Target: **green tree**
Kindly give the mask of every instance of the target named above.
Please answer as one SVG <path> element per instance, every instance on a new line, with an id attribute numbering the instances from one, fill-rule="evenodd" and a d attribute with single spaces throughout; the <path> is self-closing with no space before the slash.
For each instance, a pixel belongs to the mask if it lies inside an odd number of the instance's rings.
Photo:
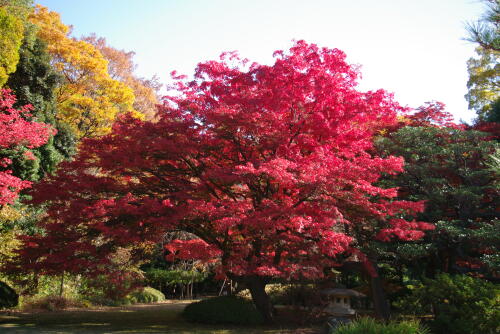
<path id="1" fill-rule="evenodd" d="M 469 35 L 466 39 L 471 42 L 476 43 L 483 49 L 495 51 L 500 51 L 500 0 L 481 0 L 486 4 L 487 8 L 481 19 L 475 22 L 468 22 L 466 28 L 469 34 Z"/>
<path id="2" fill-rule="evenodd" d="M 500 122 L 500 89 L 498 81 L 498 74 L 500 70 L 498 62 L 498 58 L 500 54 L 500 0 L 483 0 L 487 8 L 481 19 L 476 22 L 468 23 L 466 27 L 468 34 L 467 40 L 478 45 L 476 52 L 480 58 L 470 58 L 467 63 L 469 78 L 467 85 L 469 90 L 465 97 L 469 104 L 469 108 L 477 111 L 479 121 L 496 122 Z"/>
<path id="3" fill-rule="evenodd" d="M 440 274 L 434 279 L 425 279 L 424 283 L 412 288 L 411 294 L 399 301 L 398 306 L 408 312 L 415 314 L 434 314 L 430 323 L 433 333 L 468 334 L 489 334 L 498 333 L 500 328 L 498 320 L 500 316 L 500 289 L 498 285 L 465 275 L 454 275 Z"/>
<path id="4" fill-rule="evenodd" d="M 33 0 L 0 0 L 0 8 L 4 8 L 10 14 L 18 18 L 25 23 L 27 22 L 27 18 L 29 14 L 33 11 Z"/>
<path id="5" fill-rule="evenodd" d="M 467 131 L 450 128 L 424 127 L 405 127 L 377 141 L 377 147 L 381 154 L 401 156 L 405 159 L 405 171 L 395 176 L 387 176 L 384 182 L 386 186 L 399 187 L 399 199 L 415 200 L 426 200 L 426 210 L 419 216 L 420 220 L 436 224 L 436 229 L 418 244 L 398 243 L 392 250 L 393 259 L 402 260 L 415 269 L 419 266 L 432 277 L 437 271 L 452 272 L 462 272 L 472 270 L 486 269 L 484 259 L 488 258 L 488 254 L 498 253 L 497 245 L 500 244 L 496 209 L 500 203 L 498 189 L 494 184 L 497 177 L 488 165 L 490 156 L 498 146 L 496 142 L 490 141 L 486 134 L 475 131 Z M 490 262 L 490 269 L 497 266 Z"/>
<path id="6" fill-rule="evenodd" d="M 20 50 L 20 60 L 15 72 L 10 75 L 6 85 L 12 89 L 18 100 L 16 106 L 22 106 L 28 104 L 33 105 L 33 115 L 39 121 L 50 124 L 57 129 L 57 134 L 46 144 L 34 151 L 35 156 L 39 159 L 26 162 L 26 159 L 14 159 L 14 173 L 23 178 L 35 181 L 41 178 L 47 173 L 52 173 L 59 162 L 70 157 L 74 152 L 76 140 L 70 129 L 62 123 L 57 121 L 57 109 L 54 92 L 62 83 L 62 77 L 51 65 L 51 58 L 46 49 L 46 45 L 40 38 L 36 37 L 36 28 L 32 24 L 27 31 Z"/>

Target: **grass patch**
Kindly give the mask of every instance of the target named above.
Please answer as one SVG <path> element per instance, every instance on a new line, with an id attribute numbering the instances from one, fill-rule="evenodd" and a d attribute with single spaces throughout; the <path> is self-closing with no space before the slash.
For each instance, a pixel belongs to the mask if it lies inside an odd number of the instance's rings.
<path id="1" fill-rule="evenodd" d="M 87 334 L 118 333 L 123 334 L 140 333 L 187 334 L 315 334 L 321 333 L 313 328 L 304 327 L 300 328 L 282 325 L 272 326 L 260 326 L 246 327 L 230 325 L 214 325 L 192 324 L 183 319 L 181 314 L 185 306 L 193 301 L 171 301 L 163 303 L 138 305 L 123 307 L 105 307 L 98 309 L 91 309 L 67 311 L 28 313 L 13 313 L 6 319 L 0 320 L 0 334 L 33 334 L 37 333 L 50 334 L 64 334 L 83 333 Z"/>

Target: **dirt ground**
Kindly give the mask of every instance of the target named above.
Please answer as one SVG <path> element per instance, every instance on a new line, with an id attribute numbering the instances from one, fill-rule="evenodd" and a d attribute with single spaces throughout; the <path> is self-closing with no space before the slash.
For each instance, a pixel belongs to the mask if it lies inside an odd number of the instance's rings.
<path id="1" fill-rule="evenodd" d="M 0 313 L 0 334 L 12 334 L 16 333 L 23 334 L 63 334 L 140 333 L 189 334 L 280 334 L 315 334 L 320 333 L 318 329 L 308 328 L 285 328 L 279 326 L 254 328 L 229 326 L 221 326 L 194 324 L 185 322 L 180 315 L 184 307 L 192 301 L 169 301 L 164 303 L 150 304 L 141 304 L 123 307 L 110 307 L 95 309 L 81 309 L 51 312 L 34 312 L 26 313 L 20 312 Z"/>

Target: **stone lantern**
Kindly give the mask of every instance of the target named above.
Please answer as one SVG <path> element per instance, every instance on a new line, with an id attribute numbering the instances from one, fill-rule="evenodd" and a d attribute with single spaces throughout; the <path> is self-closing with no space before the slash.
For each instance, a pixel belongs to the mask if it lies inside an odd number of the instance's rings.
<path id="1" fill-rule="evenodd" d="M 356 311 L 351 308 L 351 297 L 365 297 L 365 295 L 361 293 L 354 290 L 349 289 L 337 288 L 324 290 L 323 289 L 322 294 L 326 296 L 328 300 L 328 306 L 323 310 L 332 316 L 339 317 L 347 317 L 355 315 Z"/>

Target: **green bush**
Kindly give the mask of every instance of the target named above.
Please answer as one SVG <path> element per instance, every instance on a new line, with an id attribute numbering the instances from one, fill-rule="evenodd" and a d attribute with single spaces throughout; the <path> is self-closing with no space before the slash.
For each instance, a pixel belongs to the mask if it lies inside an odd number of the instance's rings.
<path id="1" fill-rule="evenodd" d="M 15 290 L 10 287 L 10 286 L 3 282 L 0 282 L 0 309 L 5 308 L 9 308 L 17 306 L 19 301 L 19 297 Z"/>
<path id="2" fill-rule="evenodd" d="M 153 303 L 165 301 L 165 295 L 160 291 L 150 287 L 146 287 L 141 289 L 140 289 L 133 292 L 129 294 L 126 298 L 126 299 L 130 300 L 131 303 Z"/>
<path id="3" fill-rule="evenodd" d="M 232 296 L 222 296 L 204 300 L 190 304 L 184 309 L 183 314 L 184 318 L 191 322 L 196 322 L 212 324 L 226 324 L 249 325 L 256 325 L 264 323 L 263 318 L 260 313 L 256 310 L 252 302 L 245 299 Z"/>
<path id="4" fill-rule="evenodd" d="M 318 302 L 319 294 L 319 289 L 315 286 L 311 284 L 271 284 L 265 287 L 271 300 L 272 304 L 291 305 L 310 306 Z"/>
<path id="5" fill-rule="evenodd" d="M 337 329 L 332 329 L 330 334 L 428 334 L 429 332 L 426 328 L 422 327 L 418 322 L 414 321 L 391 322 L 386 324 L 377 322 L 377 321 L 371 318 L 362 318 L 351 323 L 339 326 Z"/>
<path id="6" fill-rule="evenodd" d="M 476 279 L 465 275 L 452 276 L 447 274 L 440 274 L 433 280 L 425 280 L 424 284 L 414 287 L 410 295 L 400 300 L 395 304 L 400 310 L 415 314 L 432 314 L 435 318 L 430 324 L 433 330 L 437 333 L 460 334 L 483 334 L 496 333 L 500 331 L 498 319 L 500 319 L 500 287 L 496 285 L 480 279 Z"/>

